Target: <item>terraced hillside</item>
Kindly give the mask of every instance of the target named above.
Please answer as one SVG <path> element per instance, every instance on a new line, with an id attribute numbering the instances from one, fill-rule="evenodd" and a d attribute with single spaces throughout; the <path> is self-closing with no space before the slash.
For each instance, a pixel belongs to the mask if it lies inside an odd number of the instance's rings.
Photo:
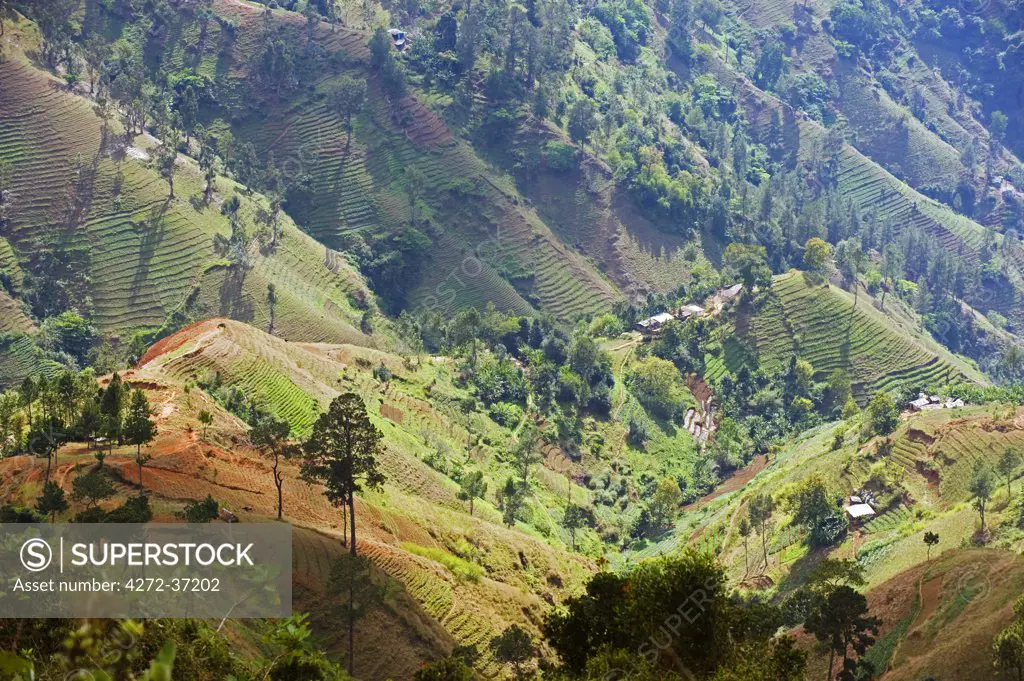
<path id="1" fill-rule="evenodd" d="M 159 430 L 142 478 L 159 520 L 169 520 L 184 501 L 212 496 L 246 522 L 267 520 L 276 516 L 276 495 L 268 463 L 251 448 L 243 421 L 223 408 L 202 386 L 204 376 L 218 370 L 224 388 L 242 387 L 281 416 L 292 418 L 300 431 L 309 423 L 302 421 L 341 390 L 355 390 L 365 397 L 373 421 L 385 434 L 386 450 L 379 463 L 388 480 L 382 491 L 362 494 L 357 501 L 360 552 L 372 560 L 373 605 L 358 623 L 356 667 L 362 679 L 409 678 L 423 661 L 447 654 L 455 644 L 477 644 L 483 654 L 477 669 L 490 679 L 503 671 L 487 649 L 487 641 L 513 622 L 535 632 L 548 606 L 575 592 L 594 569 L 593 559 L 562 549 L 562 529 L 553 522 L 544 536 L 525 524 L 507 529 L 494 502 L 501 481 L 511 470 L 498 453 L 509 434 L 479 412 L 467 416 L 457 405 L 463 395 L 452 384 L 449 366 L 427 362 L 406 366 L 400 358 L 359 346 L 291 343 L 235 321 L 221 319 L 197 324 L 164 339 L 147 354 L 138 368 L 123 373 L 124 380 L 147 391 Z M 344 631 L 328 585 L 331 572 L 348 551 L 342 543 L 342 516 L 324 497 L 321 489 L 298 480 L 298 464 L 285 463 L 284 517 L 295 526 L 296 607 L 310 610 L 317 634 L 328 652 L 343 653 Z M 38 458 L 14 457 L 3 461 L 0 490 L 7 501 L 31 503 L 46 467 Z M 458 495 L 458 485 L 438 469 L 455 465 L 485 470 L 491 491 L 477 502 L 472 517 Z M 53 477 L 68 490 L 94 452 L 77 443 L 61 449 Z M 547 504 L 565 497 L 566 479 L 542 467 L 533 494 Z M 115 447 L 104 464 L 132 485 L 138 478 L 133 447 Z M 390 385 L 378 383 L 373 372 L 383 362 L 394 372 Z M 447 443 L 442 463 L 427 463 L 439 442 Z M 213 423 L 205 428 L 197 419 L 204 409 L 213 415 Z M 583 500 L 587 491 L 575 488 L 573 498 Z"/>
<path id="2" fill-rule="evenodd" d="M 229 234 L 228 220 L 219 212 L 219 201 L 242 189 L 226 179 L 217 180 L 218 201 L 206 206 L 200 200 L 202 181 L 197 167 L 189 159 L 179 159 L 175 182 L 176 199 L 167 201 L 167 185 L 148 164 L 156 141 L 143 135 L 125 147 L 114 123 L 108 130 L 87 100 L 67 92 L 57 80 L 32 66 L 25 54 L 10 49 L 0 67 L 0 157 L 12 162 L 11 220 L 1 257 L 17 265 L 16 293 L 26 277 L 63 287 L 53 292 L 87 313 L 105 335 L 125 334 L 133 329 L 161 327 L 175 314 L 185 317 L 224 314 L 263 325 L 268 323 L 267 285 L 273 282 L 277 291 L 275 332 L 297 340 L 372 342 L 357 329 L 360 314 L 351 301 L 370 298 L 364 283 L 344 259 L 332 258 L 325 248 L 284 220 L 282 236 L 275 250 L 250 246 L 251 268 L 241 271 L 216 251 L 214 236 Z M 254 223 L 263 198 L 242 196 L 242 219 Z M 29 331 L 31 324 L 16 313 L 8 316 L 8 324 Z M 40 306 L 62 304 L 43 295 L 35 303 Z M 20 28 L 25 41 L 31 38 L 28 26 Z"/>
<path id="3" fill-rule="evenodd" d="M 917 40 L 898 40 L 882 55 L 874 55 L 874 64 L 839 54 L 828 34 L 829 14 L 836 2 L 791 3 L 786 0 L 749 0 L 734 9 L 737 20 L 759 31 L 776 31 L 785 25 L 794 26 L 796 35 L 784 42 L 794 74 L 815 74 L 837 85 L 830 96 L 841 123 L 856 133 L 847 138 L 861 152 L 917 189 L 943 187 L 949 192 L 966 180 L 981 195 L 986 192 L 987 177 L 981 166 L 987 163 L 998 172 L 1004 172 L 1020 161 L 1003 145 L 989 145 L 992 136 L 978 106 L 965 106 L 964 89 L 951 75 L 961 62 L 954 30 L 947 57 L 956 67 L 940 72 L 929 32 L 918 29 Z M 963 159 L 968 147 L 980 142 L 975 151 L 985 157 L 985 161 L 967 169 Z M 984 224 L 995 224 L 986 208 L 978 207 Z M 967 18 L 975 12 L 963 5 L 959 7 Z"/>
<path id="4" fill-rule="evenodd" d="M 512 183 L 482 162 L 466 142 L 455 139 L 445 123 L 413 95 L 389 104 L 378 82 L 366 70 L 368 34 L 338 26 L 332 31 L 325 23 L 315 30 L 319 45 L 344 59 L 348 69 L 340 74 L 324 74 L 310 93 L 299 93 L 257 117 L 243 118 L 232 128 L 235 135 L 254 144 L 261 159 L 271 153 L 285 174 L 311 177 L 310 201 L 294 206 L 294 217 L 310 234 L 330 248 L 345 250 L 355 234 L 371 240 L 401 233 L 412 221 L 407 178 L 415 172 L 422 184 L 412 199 L 421 205 L 417 227 L 427 232 L 434 242 L 419 265 L 419 281 L 406 292 L 408 308 L 421 306 L 448 314 L 463 306 L 482 306 L 491 301 L 500 309 L 522 313 L 538 309 L 565 320 L 607 311 L 622 295 L 616 285 L 601 275 L 590 261 L 566 243 L 522 200 Z M 242 93 L 249 86 L 247 66 L 263 34 L 265 20 L 303 40 L 304 20 L 295 12 L 273 11 L 265 19 L 262 7 L 235 0 L 216 0 L 213 11 L 238 23 L 236 36 L 225 50 L 213 39 L 199 45 L 188 26 L 180 26 L 180 38 L 190 51 L 204 53 L 199 63 L 218 62 L 222 71 L 221 87 Z M 348 140 L 342 119 L 330 104 L 329 95 L 339 77 L 347 74 L 369 82 L 367 105 L 355 122 L 352 140 Z M 174 65 L 184 47 L 168 47 L 168 59 Z"/>
<path id="5" fill-rule="evenodd" d="M 561 239 L 600 264 L 611 280 L 632 298 L 641 297 L 650 292 L 671 291 L 690 281 L 692 267 L 707 261 L 704 254 L 714 237 L 703 231 L 692 241 L 666 231 L 666 225 L 657 225 L 639 210 L 616 180 L 610 166 L 598 159 L 585 154 L 578 168 L 552 168 L 542 164 L 531 176 L 517 178 L 517 187 L 537 208 L 538 213 Z M 515 146 L 542 157 L 546 143 L 564 143 L 563 135 L 548 125 L 519 134 Z"/>
<path id="6" fill-rule="evenodd" d="M 721 355 L 710 362 L 713 377 L 725 367 L 734 372 L 745 364 L 772 370 L 782 366 L 794 355 L 811 363 L 817 380 L 825 380 L 834 369 L 844 369 L 850 376 L 856 396 L 862 401 L 877 390 L 893 390 L 903 386 L 911 387 L 940 386 L 964 380 L 985 381 L 979 373 L 934 343 L 923 340 L 915 329 L 902 328 L 897 320 L 875 309 L 868 295 L 861 296 L 856 305 L 853 295 L 829 285 L 811 285 L 803 274 L 795 271 L 774 278 L 770 293 L 755 303 L 747 301 L 736 310 L 733 322 L 735 338 L 725 338 Z"/>
<path id="7" fill-rule="evenodd" d="M 286 341 L 244 324 L 221 318 L 193 324 L 155 344 L 139 362 L 139 375 L 156 380 L 203 386 L 208 390 L 240 390 L 262 408 L 289 421 L 296 436 L 304 436 L 321 410 L 343 390 L 354 390 L 362 396 L 389 442 L 415 459 L 415 465 L 400 466 L 403 489 L 448 508 L 462 510 L 465 504 L 454 497 L 454 483 L 441 484 L 420 459 L 452 475 L 470 466 L 481 466 L 493 480 L 490 487 L 495 491 L 512 469 L 506 453 L 515 443 L 515 428 L 500 427 L 482 408 L 466 406 L 472 402 L 470 387 L 457 381 L 456 361 L 445 358 L 402 358 L 387 352 L 358 346 Z M 626 447 L 624 426 L 615 419 L 599 424 L 604 442 L 601 456 L 585 462 L 571 457 L 556 444 L 544 442 L 539 446 L 545 458 L 535 499 L 539 506 L 534 516 L 558 542 L 568 543 L 569 536 L 550 513 L 565 504 L 567 484 L 571 484 L 572 498 L 582 504 L 601 492 L 589 478 L 613 474 L 616 466 L 628 464 L 631 473 L 637 476 L 671 473 L 686 476 L 693 465 L 695 444 L 686 429 L 651 426 L 650 441 L 644 451 Z M 620 520 L 615 507 L 596 503 L 593 510 L 601 522 L 616 528 Z M 632 395 L 623 390 L 629 402 L 622 414 L 644 411 Z M 476 514 L 497 522 L 500 516 L 487 507 L 479 507 Z M 385 383 L 374 376 L 385 366 L 396 378 Z"/>
<path id="8" fill-rule="evenodd" d="M 912 665 L 896 678 L 917 679 L 918 664 L 941 664 L 933 652 L 946 644 L 958 663 L 974 672 L 991 664 L 989 644 L 973 648 L 956 644 L 947 627 L 976 627 L 990 637 L 1007 620 L 1010 602 L 989 602 L 965 619 L 958 619 L 973 602 L 1005 587 L 1019 590 L 1018 567 L 1007 565 L 1021 545 L 1016 506 L 1007 499 L 1004 480 L 996 488 L 988 509 L 989 528 L 999 536 L 991 542 L 1002 551 L 972 551 L 963 549 L 977 541 L 979 517 L 965 486 L 977 461 L 993 465 L 1007 445 L 1020 447 L 1024 426 L 1020 409 L 1009 413 L 1003 408 L 968 407 L 906 416 L 892 437 L 892 454 L 879 453 L 880 437 L 861 442 L 851 435 L 864 425 L 864 416 L 853 417 L 844 423 L 823 425 L 784 444 L 746 485 L 717 496 L 682 518 L 672 534 L 677 540 L 713 549 L 741 587 L 787 597 L 824 558 L 853 559 L 863 568 L 869 587 L 881 600 L 871 602 L 886 624 L 872 657 L 882 672 L 889 663 Z M 830 547 L 810 546 L 807 528 L 793 521 L 792 496 L 810 481 L 823 481 L 832 495 L 846 503 L 849 495 L 871 490 L 876 517 L 862 526 L 854 525 Z M 761 549 L 752 542 L 746 547 L 738 529 L 752 498 L 759 493 L 775 498 L 774 526 L 766 541 L 768 565 L 761 563 Z M 942 580 L 942 599 L 950 609 L 925 625 L 935 608 L 911 612 L 922 572 L 935 576 L 946 570 L 938 565 L 956 566 L 955 579 Z M 889 587 L 903 579 L 906 589 L 896 613 L 885 604 L 897 596 Z M 930 552 L 921 538 L 926 530 L 940 535 L 939 545 Z M 808 679 L 824 676 L 824 660 L 817 660 Z M 1019 492 L 1019 470 L 1013 474 L 1013 493 Z M 939 582 L 931 584 L 927 598 L 933 598 Z M 950 678 L 975 679 L 966 672 Z M 670 549 L 674 543 L 666 539 L 660 546 Z M 984 622 L 986 612 L 992 613 L 994 622 Z M 962 591 L 963 603 L 951 602 Z M 903 475 L 886 472 L 904 467 Z"/>
<path id="9" fill-rule="evenodd" d="M 946 507 L 968 500 L 971 496 L 968 486 L 973 468 L 980 462 L 994 467 L 1007 448 L 1021 449 L 1024 444 L 1024 419 L 1016 410 L 993 407 L 988 409 L 972 408 L 956 410 L 951 414 L 946 410 L 932 411 L 913 416 L 894 436 L 893 458 L 928 486 L 919 493 L 933 495 L 941 506 Z"/>
<path id="10" fill-rule="evenodd" d="M 980 224 L 925 196 L 895 176 L 870 157 L 849 143 L 842 143 L 838 150 L 837 182 L 840 194 L 862 214 L 873 214 L 881 224 L 890 223 L 898 233 L 905 228 L 913 226 L 935 239 L 950 254 L 977 263 L 983 260 L 981 250 L 990 241 L 997 246 L 1002 243 L 1002 235 L 988 231 Z M 710 66 L 717 79 L 730 90 L 734 91 L 756 133 L 766 140 L 769 133 L 773 111 L 781 116 L 786 149 L 806 165 L 815 154 L 820 155 L 825 147 L 827 131 L 824 126 L 771 94 L 758 88 L 745 76 L 726 66 L 721 60 L 715 59 Z M 986 290 L 984 311 L 993 310 L 1016 320 L 1024 320 L 1024 276 L 1013 256 L 1007 256 L 1012 265 L 1002 269 L 1014 286 Z M 891 150 L 894 145 L 886 144 L 886 149 Z"/>

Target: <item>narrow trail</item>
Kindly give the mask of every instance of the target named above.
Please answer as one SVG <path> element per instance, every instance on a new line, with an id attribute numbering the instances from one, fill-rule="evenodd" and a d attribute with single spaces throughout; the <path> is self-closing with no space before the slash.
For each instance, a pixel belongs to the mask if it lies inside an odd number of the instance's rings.
<path id="1" fill-rule="evenodd" d="M 712 501 L 726 494 L 742 488 L 754 478 L 757 474 L 766 469 L 768 462 L 766 455 L 756 455 L 752 461 L 744 467 L 735 471 L 731 476 L 716 487 L 713 491 L 701 498 L 683 507 L 682 511 L 689 511 L 698 510 Z"/>
<path id="2" fill-rule="evenodd" d="M 615 375 L 621 377 L 623 368 L 633 353 L 637 345 L 641 343 L 643 339 L 634 338 L 616 347 L 611 349 L 611 353 L 625 349 L 626 351 L 618 363 L 615 370 Z M 616 387 L 618 403 L 614 409 L 612 415 L 613 420 L 618 420 L 619 415 L 626 402 L 625 393 L 625 389 L 621 382 L 617 382 Z"/>
<path id="3" fill-rule="evenodd" d="M 527 402 L 526 407 L 520 420 L 512 432 L 513 438 L 517 442 L 519 434 L 530 416 L 533 412 L 534 403 L 532 393 L 527 392 Z"/>

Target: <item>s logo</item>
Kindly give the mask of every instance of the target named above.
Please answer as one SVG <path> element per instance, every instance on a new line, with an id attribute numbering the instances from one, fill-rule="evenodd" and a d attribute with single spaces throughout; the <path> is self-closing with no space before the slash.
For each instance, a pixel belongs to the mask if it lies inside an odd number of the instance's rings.
<path id="1" fill-rule="evenodd" d="M 24 567 L 30 571 L 34 572 L 38 572 L 48 567 L 52 561 L 52 550 L 48 543 L 44 540 L 39 538 L 33 538 L 26 541 L 22 546 L 20 552 L 20 558 Z"/>

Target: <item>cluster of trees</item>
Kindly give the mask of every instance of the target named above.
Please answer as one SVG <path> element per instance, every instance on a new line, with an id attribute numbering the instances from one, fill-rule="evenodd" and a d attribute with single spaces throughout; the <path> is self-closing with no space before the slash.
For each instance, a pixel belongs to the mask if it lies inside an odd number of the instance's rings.
<path id="1" fill-rule="evenodd" d="M 483 313 L 471 308 L 461 310 L 449 320 L 432 313 L 417 319 L 406 313 L 399 318 L 399 332 L 412 348 L 454 355 L 459 361 L 457 382 L 473 388 L 476 398 L 461 406 L 466 410 L 484 407 L 492 419 L 515 432 L 514 442 L 502 456 L 513 472 L 493 491 L 505 523 L 510 526 L 528 517 L 528 501 L 532 494 L 532 470 L 540 461 L 540 441 L 558 442 L 570 455 L 582 453 L 584 439 L 583 420 L 586 416 L 607 417 L 611 408 L 611 389 L 614 383 L 609 357 L 600 349 L 589 327 L 582 323 L 568 335 L 549 320 L 508 315 L 489 308 Z M 487 487 L 481 471 L 467 471 L 456 465 L 453 471 L 432 459 L 427 462 L 455 479 L 461 486 L 461 498 L 471 504 L 485 494 Z M 569 502 L 563 514 L 562 525 L 569 532 L 571 544 L 575 545 L 576 531 L 596 523 L 591 510 Z M 669 510 L 667 505 L 654 524 L 647 520 L 645 527 L 661 527 Z M 542 432 L 537 426 L 538 414 L 543 414 L 549 425 Z M 604 321 L 620 329 L 617 319 L 610 316 Z M 645 400 L 649 394 L 638 386 L 634 388 Z M 664 382 L 673 380 L 671 374 L 656 377 Z M 678 384 L 668 388 L 678 395 Z"/>
<path id="2" fill-rule="evenodd" d="M 1024 461 L 1019 450 L 1014 447 L 1006 447 L 994 466 L 983 460 L 978 460 L 973 467 L 968 487 L 975 509 L 979 512 L 980 527 L 977 537 L 982 542 L 988 540 L 988 528 L 986 520 L 986 514 L 990 501 L 995 493 L 1001 479 L 1006 484 L 1007 500 L 1012 499 L 1012 481 Z"/>
<path id="3" fill-rule="evenodd" d="M 413 67 L 424 74 L 428 82 L 454 94 L 455 106 L 464 117 L 470 113 L 475 71 L 484 70 L 483 90 L 488 99 L 488 109 L 480 124 L 482 129 L 497 134 L 506 141 L 521 117 L 519 106 L 529 102 L 538 116 L 546 115 L 561 86 L 566 71 L 571 64 L 573 15 L 574 9 L 566 0 L 531 0 L 526 6 L 503 0 L 478 0 L 466 4 L 464 11 L 451 10 L 440 16 L 424 39 L 415 42 L 408 59 Z"/>
<path id="4" fill-rule="evenodd" d="M 798 484 L 788 495 L 778 500 L 765 493 L 754 494 L 746 503 L 746 511 L 737 529 L 743 540 L 745 568 L 748 574 L 751 568 L 749 550 L 749 538 L 756 535 L 760 540 L 761 555 L 756 565 L 762 570 L 767 569 L 769 562 L 768 546 L 776 526 L 776 511 L 782 508 L 788 511 L 791 517 L 790 526 L 806 532 L 806 541 L 814 548 L 822 548 L 834 545 L 847 533 L 848 523 L 841 507 L 842 496 L 834 492 L 820 476 L 813 475 Z"/>
<path id="5" fill-rule="evenodd" d="M 671 556 L 647 560 L 623 573 L 601 572 L 590 579 L 583 594 L 573 597 L 547 614 L 541 628 L 545 643 L 557 654 L 557 663 L 540 662 L 544 677 L 560 680 L 597 680 L 614 678 L 719 681 L 751 680 L 796 681 L 804 678 L 806 655 L 789 635 L 777 633 L 781 627 L 800 624 L 820 642 L 829 655 L 827 679 L 869 678 L 875 671 L 864 655 L 874 643 L 882 621 L 871 614 L 866 599 L 857 589 L 865 584 L 862 567 L 849 560 L 824 559 L 796 592 L 778 606 L 729 591 L 723 568 L 710 556 L 688 548 Z M 515 625 L 494 637 L 488 646 L 499 661 L 511 666 L 516 679 L 528 678 L 538 647 L 528 632 Z M 450 656 L 427 665 L 417 673 L 417 681 L 468 681 L 473 678 L 470 667 L 479 655 L 475 649 L 459 648 Z"/>
<path id="6" fill-rule="evenodd" d="M 720 378 L 715 389 L 720 412 L 726 416 L 721 419 L 712 447 L 718 465 L 725 470 L 730 470 L 747 461 L 753 454 L 766 452 L 774 440 L 804 430 L 817 424 L 856 411 L 856 405 L 852 400 L 851 380 L 843 369 L 834 370 L 825 382 L 815 381 L 815 369 L 810 363 L 794 355 L 788 364 L 772 373 L 760 368 L 752 371 L 744 365 L 734 376 L 727 374 Z"/>
<path id="7" fill-rule="evenodd" d="M 504 0 L 479 0 L 441 15 L 421 40 L 416 40 L 408 57 L 409 65 L 424 75 L 424 83 L 452 94 L 452 119 L 466 124 L 481 144 L 506 150 L 526 182 L 532 160 L 519 150 L 508 149 L 529 109 L 534 117 L 548 118 L 564 128 L 575 145 L 581 147 L 598 140 L 596 147 L 610 150 L 608 158 L 642 207 L 666 229 L 688 234 L 712 215 L 715 200 L 721 213 L 732 192 L 725 182 L 717 183 L 688 148 L 680 129 L 729 152 L 729 133 L 742 127 L 734 100 L 709 77 L 682 97 L 674 93 L 682 85 L 663 66 L 639 59 L 654 26 L 649 7 L 635 0 L 606 0 L 581 9 L 563 0 L 535 0 L 524 6 Z M 693 12 L 688 0 L 659 3 L 659 9 L 672 16 L 671 44 L 687 62 L 690 58 L 690 33 L 695 22 L 718 23 L 722 8 L 713 0 L 702 0 Z M 602 75 L 573 56 L 574 26 L 602 61 L 616 61 L 616 82 L 601 82 Z M 744 176 L 749 166 L 745 147 L 737 162 Z M 486 97 L 482 110 L 473 102 L 477 89 Z M 548 164 L 557 169 L 572 167 L 570 163 Z M 667 113 L 673 120 L 667 126 L 662 117 Z"/>
<path id="8" fill-rule="evenodd" d="M 95 468 L 75 478 L 72 484 L 71 501 L 84 505 L 83 509 L 75 514 L 72 521 L 78 523 L 149 523 L 153 518 L 148 496 L 141 494 L 130 496 L 119 505 L 108 511 L 99 506 L 99 503 L 115 496 L 116 490 L 111 481 L 109 473 L 100 462 Z M 33 510 L 10 509 L 5 513 L 14 513 L 19 519 L 10 522 L 39 522 L 41 518 L 49 517 L 51 522 L 56 522 L 56 516 L 69 510 L 70 506 L 68 497 L 62 488 L 54 481 L 46 481 Z"/>
<path id="9" fill-rule="evenodd" d="M 98 386 L 94 372 L 88 369 L 77 374 L 66 370 L 53 379 L 44 374 L 27 377 L 17 390 L 10 390 L 0 395 L 0 449 L 4 456 L 24 453 L 48 459 L 44 484 L 35 509 L 55 522 L 57 514 L 67 511 L 70 505 L 63 489 L 49 478 L 60 447 L 70 441 L 84 441 L 96 449 L 97 464 L 94 469 L 74 478 L 70 500 L 84 504 L 85 508 L 74 517 L 75 522 L 146 522 L 152 517 L 146 497 L 141 494 L 143 483 L 143 467 L 151 457 L 141 449 L 156 436 L 157 430 L 145 392 L 122 382 L 119 374 L 114 374 L 105 389 Z M 138 483 L 140 494 L 127 500 L 123 505 L 107 513 L 97 505 L 116 494 L 103 460 L 115 445 L 135 445 L 135 459 L 139 472 Z"/>
<path id="10" fill-rule="evenodd" d="M 610 360 L 598 346 L 587 326 L 582 324 L 569 335 L 549 320 L 504 314 L 490 306 L 483 313 L 473 308 L 462 309 L 449 320 L 438 313 L 429 313 L 418 319 L 406 313 L 399 317 L 400 332 L 411 346 L 433 352 L 442 352 L 460 358 L 460 379 L 473 386 L 478 397 L 498 421 L 509 426 L 508 412 L 501 405 L 510 404 L 523 411 L 533 410 L 546 414 L 556 427 L 553 437 L 572 447 L 580 444 L 581 432 L 580 418 L 585 414 L 607 415 L 611 407 L 610 390 L 614 383 Z"/>
<path id="11" fill-rule="evenodd" d="M 779 608 L 730 593 L 722 567 L 707 555 L 686 548 L 674 556 L 644 561 L 628 573 L 600 573 L 591 579 L 584 594 L 567 600 L 564 607 L 550 612 L 541 628 L 548 644 L 557 654 L 560 662 L 551 672 L 555 678 L 578 679 L 603 679 L 612 671 L 630 678 L 646 679 L 667 678 L 725 679 L 770 678 L 782 681 L 802 679 L 806 658 L 789 637 L 775 635 L 784 619 Z"/>
<path id="12" fill-rule="evenodd" d="M 882 622 L 879 618 L 870 614 L 867 599 L 855 589 L 865 584 L 863 567 L 854 561 L 826 558 L 814 570 L 804 585 L 785 601 L 782 607 L 785 624 L 792 626 L 802 623 L 805 631 L 813 635 L 829 652 L 827 679 L 839 679 L 843 681 L 860 678 L 871 678 L 877 671 L 865 654 L 874 643 Z"/>
<path id="13" fill-rule="evenodd" d="M 130 444 L 136 446 L 136 461 L 139 466 L 139 484 L 142 485 L 142 468 L 149 458 L 141 449 L 156 436 L 156 425 L 152 419 L 148 398 L 141 389 L 132 390 L 115 372 L 105 388 L 98 387 L 95 374 L 90 368 L 80 372 L 65 371 L 52 378 L 44 374 L 26 377 L 17 390 L 10 390 L 0 395 L 0 452 L 7 455 L 25 452 L 47 458 L 47 481 L 59 447 L 68 441 L 86 441 L 92 445 L 97 437 L 106 438 L 105 446 Z"/>
<path id="14" fill-rule="evenodd" d="M 533 424 L 527 424 L 519 435 L 517 440 L 506 456 L 508 462 L 514 470 L 514 474 L 507 477 L 502 487 L 497 494 L 498 505 L 502 512 L 503 521 L 508 527 L 512 527 L 520 517 L 532 492 L 532 471 L 543 459 L 538 449 L 539 437 Z M 572 533 L 577 528 L 573 524 Z"/>

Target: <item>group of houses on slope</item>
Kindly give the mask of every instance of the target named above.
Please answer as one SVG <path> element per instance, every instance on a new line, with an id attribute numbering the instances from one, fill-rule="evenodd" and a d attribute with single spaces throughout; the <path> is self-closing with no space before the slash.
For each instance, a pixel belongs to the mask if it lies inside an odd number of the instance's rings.
<path id="1" fill-rule="evenodd" d="M 933 410 L 938 409 L 945 409 L 961 407 L 965 406 L 964 400 L 958 398 L 956 399 L 948 397 L 944 398 L 937 395 L 928 395 L 924 393 L 920 393 L 917 399 L 910 401 L 909 406 L 911 410 L 916 412 Z"/>
<path id="2" fill-rule="evenodd" d="M 673 312 L 662 312 L 638 321 L 634 328 L 645 336 L 650 337 L 656 336 L 659 330 L 668 322 L 678 319 L 683 321 L 704 316 L 708 314 L 715 314 L 738 297 L 742 289 L 741 283 L 721 290 L 707 301 L 705 306 L 690 304 L 683 305 Z"/>
<path id="3" fill-rule="evenodd" d="M 646 339 L 656 338 L 660 330 L 668 323 L 675 320 L 685 321 L 717 313 L 738 297 L 742 289 L 742 285 L 738 284 L 721 290 L 706 301 L 705 306 L 690 303 L 682 305 L 673 312 L 662 312 L 638 321 L 635 326 L 635 330 L 640 332 Z M 689 408 L 684 419 L 685 428 L 699 441 L 705 441 L 715 429 L 714 414 L 715 407 L 713 395 L 708 394 L 702 401 L 699 409 Z"/>

